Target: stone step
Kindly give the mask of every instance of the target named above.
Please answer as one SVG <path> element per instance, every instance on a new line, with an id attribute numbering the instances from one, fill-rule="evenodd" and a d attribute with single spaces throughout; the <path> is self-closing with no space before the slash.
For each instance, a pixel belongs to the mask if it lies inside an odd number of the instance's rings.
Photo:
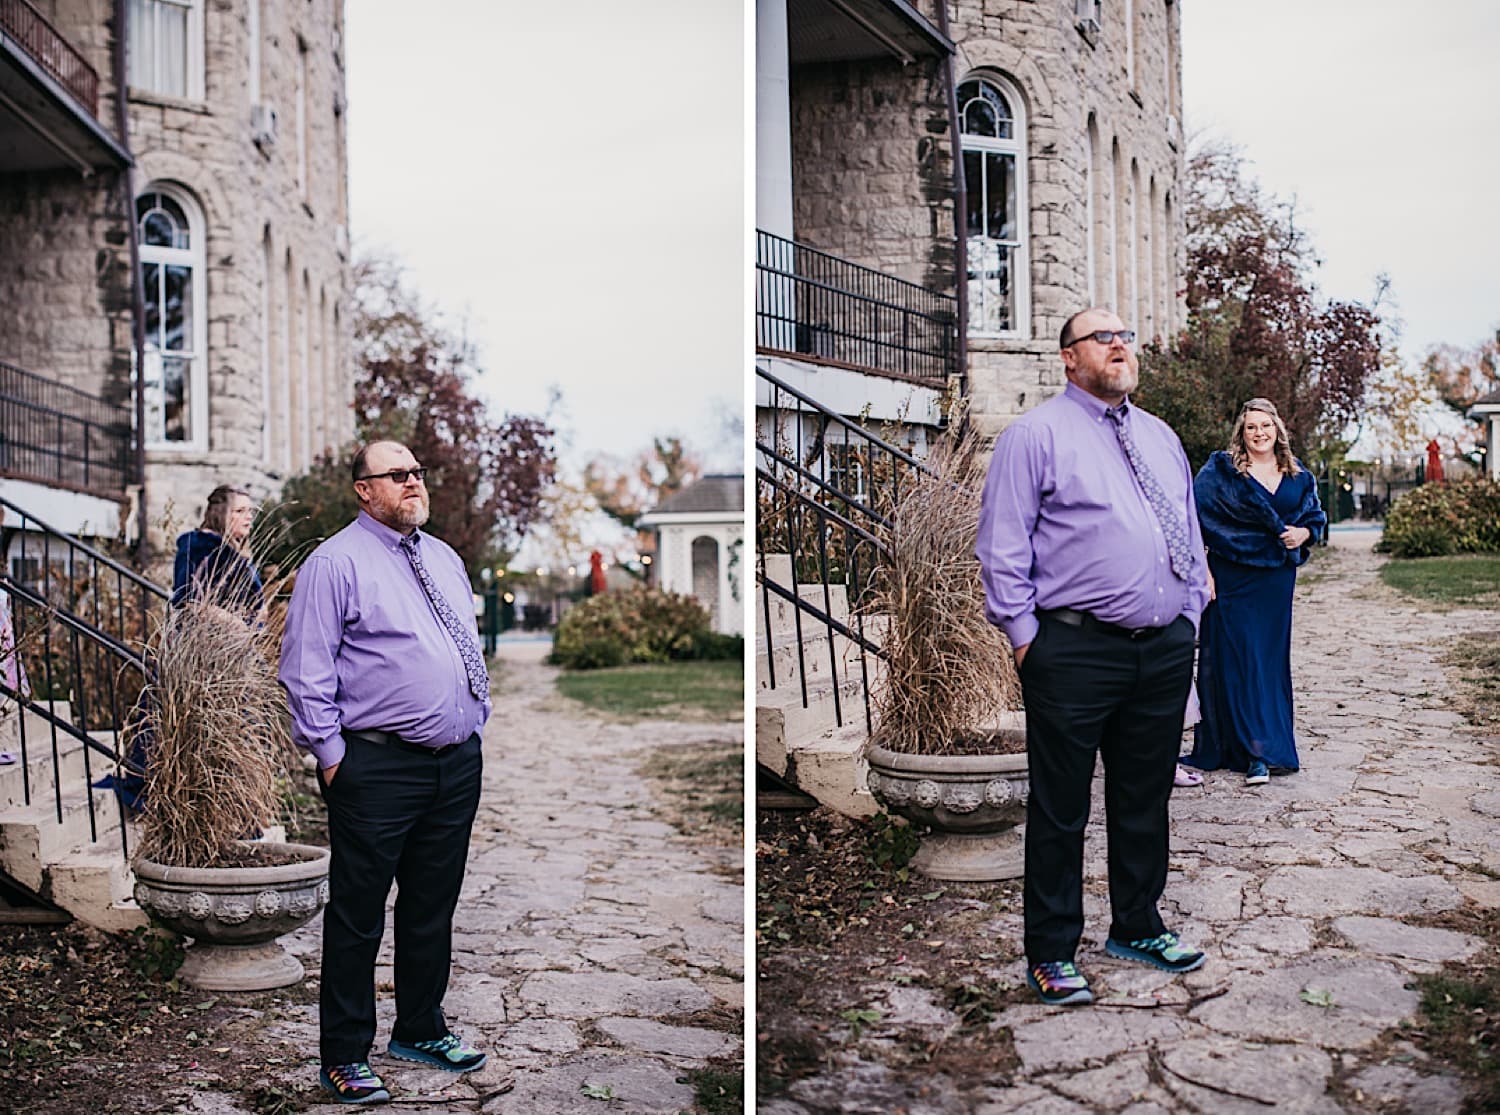
<path id="1" fill-rule="evenodd" d="M 120 843 L 120 811 L 114 792 L 107 790 L 91 790 L 86 794 L 80 787 L 64 787 L 61 797 L 62 809 L 61 821 L 50 789 L 27 806 L 9 808 L 0 814 L 0 869 L 16 878 L 22 885 L 40 893 L 49 866 L 75 850 L 94 844 L 103 849 L 117 851 Z M 90 828 L 89 798 L 93 801 L 94 832 Z"/>
<path id="2" fill-rule="evenodd" d="M 773 643 L 785 637 L 795 637 L 798 629 L 797 624 L 796 609 L 791 602 L 776 595 L 757 588 L 755 595 L 755 631 L 757 640 L 764 640 L 767 633 L 767 614 L 770 618 L 769 630 Z M 841 584 L 830 584 L 826 590 L 821 583 L 803 583 L 798 584 L 796 591 L 799 597 L 813 607 L 832 616 L 837 621 L 850 627 L 847 587 Z M 801 615 L 801 625 L 804 635 L 815 627 L 823 627 L 822 622 L 807 612 Z M 773 582 L 789 590 L 792 583 L 788 580 Z"/>
<path id="3" fill-rule="evenodd" d="M 133 899 L 134 876 L 118 847 L 95 846 L 66 853 L 48 866 L 43 896 L 80 920 L 106 931 L 121 932 L 149 924 L 149 918 Z"/>
<path id="4" fill-rule="evenodd" d="M 867 736 L 862 713 L 857 721 L 829 731 L 815 738 L 799 743 L 789 756 L 790 765 L 782 777 L 823 804 L 849 816 L 869 817 L 881 810 L 868 789 L 868 764 L 862 755 Z"/>
<path id="5" fill-rule="evenodd" d="M 33 804 L 40 799 L 50 801 L 54 792 L 54 756 L 52 735 L 34 734 L 28 729 L 24 765 L 21 761 L 22 752 L 18 741 L 9 748 L 18 762 L 0 767 L 0 816 L 13 807 L 24 807 L 27 803 L 28 779 L 30 800 Z M 95 750 L 86 756 L 82 740 L 59 731 L 56 736 L 58 783 L 65 791 L 72 786 L 80 788 L 87 782 L 96 781 L 114 770 L 113 762 Z M 104 746 L 113 748 L 115 744 L 112 735 L 97 734 L 96 738 Z"/>
<path id="6" fill-rule="evenodd" d="M 843 634 L 831 631 L 821 624 L 808 625 L 802 642 L 790 635 L 781 638 L 769 649 L 758 639 L 756 649 L 756 686 L 759 691 L 771 690 L 774 675 L 774 689 L 799 688 L 799 678 L 805 675 L 809 680 L 830 678 L 836 672 L 840 679 L 861 676 L 861 651 L 859 645 Z M 866 669 L 872 672 L 880 660 L 867 650 L 863 655 Z M 867 637 L 876 642 L 874 632 L 867 626 Z"/>
<path id="7" fill-rule="evenodd" d="M 841 725 L 835 715 L 834 686 L 827 678 L 808 681 L 807 704 L 803 704 L 801 687 L 797 685 L 758 692 L 756 704 L 756 744 L 758 760 L 779 774 L 789 768 L 789 755 Z M 858 677 L 843 680 L 839 687 L 839 707 L 844 725 L 856 724 L 863 730 L 865 718 L 863 687 Z"/>

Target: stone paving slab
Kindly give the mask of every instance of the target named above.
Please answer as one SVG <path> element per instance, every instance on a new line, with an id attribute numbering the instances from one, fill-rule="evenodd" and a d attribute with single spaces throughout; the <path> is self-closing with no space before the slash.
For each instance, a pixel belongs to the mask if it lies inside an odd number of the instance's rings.
<path id="1" fill-rule="evenodd" d="M 1254 789 L 1230 771 L 1208 772 L 1202 787 L 1174 791 L 1172 853 L 1163 913 L 1171 926 L 1209 952 L 1205 967 L 1180 979 L 1112 959 L 1101 949 L 1108 925 L 1103 828 L 1097 805 L 1086 843 L 1085 933 L 1078 961 L 1093 982 L 1098 1002 L 1086 1008 L 1008 1007 L 991 1024 L 1009 1030 L 1023 1068 L 1016 1075 L 955 1081 L 878 1064 L 879 1040 L 846 1043 L 830 1053 L 826 1068 L 760 1109 L 768 1115 L 874 1111 L 1157 1115 L 1170 1112 L 1455 1113 L 1463 1106 L 1463 1084 L 1398 1036 L 1419 1007 L 1415 976 L 1476 955 L 1484 942 L 1432 922 L 1461 908 L 1500 909 L 1500 770 L 1494 761 L 1498 741 L 1468 729 L 1456 712 L 1439 655 L 1457 634 L 1497 628 L 1496 613 L 1474 610 L 1424 611 L 1379 583 L 1374 531 L 1335 535 L 1335 547 L 1319 552 L 1298 588 L 1294 610 L 1293 676 L 1301 770 Z M 941 1027 L 945 1008 L 906 989 L 900 997 L 875 984 L 869 991 L 903 1027 Z M 1019 911 L 995 910 L 979 927 L 984 941 L 1020 939 Z M 987 973 L 1007 987 L 1020 984 L 1018 965 Z"/>

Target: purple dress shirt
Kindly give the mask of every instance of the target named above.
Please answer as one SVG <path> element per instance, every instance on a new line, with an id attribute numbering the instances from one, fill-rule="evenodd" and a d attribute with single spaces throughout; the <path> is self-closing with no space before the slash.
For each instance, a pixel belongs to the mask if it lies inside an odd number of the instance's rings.
<path id="1" fill-rule="evenodd" d="M 1193 566 L 1187 581 L 1173 575 L 1163 533 L 1106 414 L 1107 404 L 1070 382 L 1062 393 L 1018 418 L 997 440 L 984 489 L 976 552 L 981 564 L 988 616 L 1016 647 L 1028 645 L 1037 633 L 1036 609 L 1072 608 L 1090 613 L 1101 621 L 1131 628 L 1163 627 L 1185 614 L 1196 627 L 1208 597 L 1205 562 L 1188 463 L 1177 435 L 1160 419 L 1129 405 L 1124 417 L 1146 463 L 1172 502 L 1185 515 Z"/>
<path id="2" fill-rule="evenodd" d="M 288 695 L 295 743 L 313 752 L 321 769 L 341 762 L 346 748 L 340 729 L 391 731 L 410 742 L 437 747 L 462 741 L 482 728 L 491 710 L 490 700 L 472 697 L 465 667 L 451 635 L 439 620 L 400 544 L 403 536 L 362 511 L 354 522 L 316 548 L 299 571 L 287 615 L 278 676 Z M 419 531 L 417 537 L 424 561 L 441 592 L 460 616 L 473 616 L 471 586 L 460 558 L 447 544 Z"/>

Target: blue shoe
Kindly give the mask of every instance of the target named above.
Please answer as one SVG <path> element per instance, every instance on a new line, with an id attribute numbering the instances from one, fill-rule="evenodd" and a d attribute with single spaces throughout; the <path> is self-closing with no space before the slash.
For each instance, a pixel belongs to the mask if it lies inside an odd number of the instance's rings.
<path id="1" fill-rule="evenodd" d="M 1093 1002 L 1094 997 L 1085 978 L 1071 961 L 1041 962 L 1030 966 L 1027 972 L 1027 983 L 1038 995 L 1043 1003 L 1050 1005 L 1085 1005 Z"/>
<path id="2" fill-rule="evenodd" d="M 1105 950 L 1110 955 L 1143 963 L 1174 973 L 1184 973 L 1200 968 L 1206 959 L 1203 952 L 1181 946 L 1176 935 L 1169 931 L 1157 937 L 1126 942 L 1120 942 L 1111 937 L 1106 941 Z"/>
<path id="3" fill-rule="evenodd" d="M 1246 779 L 1246 785 L 1260 785 L 1268 783 L 1270 779 L 1268 767 L 1263 761 L 1253 760 L 1249 764 Z"/>
<path id="4" fill-rule="evenodd" d="M 466 1043 L 457 1035 L 451 1032 L 441 1038 L 411 1043 L 391 1039 L 387 1051 L 393 1057 L 430 1064 L 452 1072 L 465 1073 L 482 1067 L 487 1061 L 487 1055 Z"/>
<path id="5" fill-rule="evenodd" d="M 340 1065 L 320 1068 L 319 1080 L 322 1087 L 334 1095 L 337 1102 L 347 1104 L 376 1104 L 390 1102 L 390 1096 L 379 1076 L 374 1073 L 367 1062 L 361 1061 Z"/>

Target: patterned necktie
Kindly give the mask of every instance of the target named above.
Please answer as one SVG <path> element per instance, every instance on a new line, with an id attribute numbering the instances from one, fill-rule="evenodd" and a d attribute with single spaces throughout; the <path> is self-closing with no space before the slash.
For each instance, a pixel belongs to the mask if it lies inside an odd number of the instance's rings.
<path id="1" fill-rule="evenodd" d="M 415 532 L 402 539 L 401 545 L 439 619 L 454 641 L 465 667 L 471 694 L 481 700 L 488 696 L 489 687 L 487 671 L 478 647 L 473 637 L 435 584 L 421 557 Z"/>
<path id="2" fill-rule="evenodd" d="M 1166 541 L 1171 569 L 1179 579 L 1186 580 L 1193 566 L 1184 516 L 1180 511 L 1172 506 L 1160 484 L 1147 466 L 1124 420 L 1127 403 L 1106 409 L 1106 415 L 1114 424 L 1119 442 L 1140 484 L 1147 501 L 1157 518 Z"/>

